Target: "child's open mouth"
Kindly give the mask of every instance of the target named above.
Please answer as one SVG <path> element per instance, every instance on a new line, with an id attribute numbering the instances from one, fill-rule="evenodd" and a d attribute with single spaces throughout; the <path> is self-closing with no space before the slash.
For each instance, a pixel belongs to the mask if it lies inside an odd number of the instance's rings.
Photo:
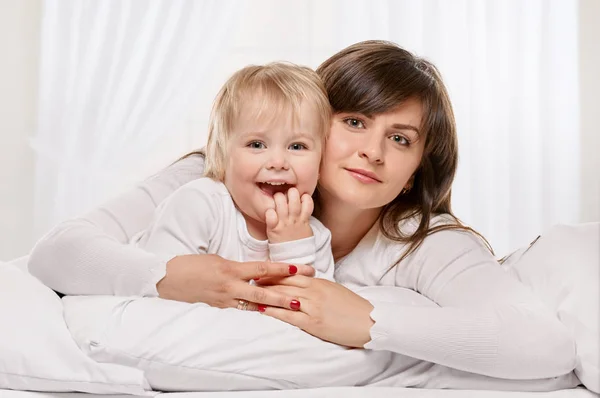
<path id="1" fill-rule="evenodd" d="M 291 188 L 295 185 L 281 182 L 259 182 L 257 184 L 261 191 L 268 195 L 272 197 L 276 193 L 280 192 L 285 194 Z"/>

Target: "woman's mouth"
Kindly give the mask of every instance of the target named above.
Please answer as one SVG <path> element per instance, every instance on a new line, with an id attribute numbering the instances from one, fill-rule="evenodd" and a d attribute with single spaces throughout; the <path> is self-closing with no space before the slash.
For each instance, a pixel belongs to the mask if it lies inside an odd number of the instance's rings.
<path id="1" fill-rule="evenodd" d="M 362 183 L 369 184 L 382 183 L 378 176 L 374 173 L 366 170 L 358 169 L 344 168 L 348 173 L 357 180 Z"/>
<path id="2" fill-rule="evenodd" d="M 262 192 L 271 197 L 273 197 L 276 193 L 280 192 L 285 194 L 291 188 L 295 186 L 295 185 L 282 182 L 260 182 L 256 184 Z"/>

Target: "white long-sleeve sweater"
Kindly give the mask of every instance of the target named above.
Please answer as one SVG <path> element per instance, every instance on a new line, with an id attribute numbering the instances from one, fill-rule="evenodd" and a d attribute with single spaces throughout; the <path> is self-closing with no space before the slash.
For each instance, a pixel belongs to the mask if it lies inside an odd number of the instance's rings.
<path id="1" fill-rule="evenodd" d="M 187 183 L 178 189 L 160 204 L 149 227 L 141 234 L 135 238 L 135 245 L 147 251 L 169 258 L 189 254 L 215 254 L 232 261 L 271 261 L 292 264 L 303 264 L 312 265 L 315 269 L 315 277 L 333 280 L 334 261 L 331 249 L 331 233 L 324 225 L 312 216 L 309 222 L 313 232 L 312 236 L 297 240 L 277 243 L 271 243 L 266 240 L 258 240 L 250 235 L 243 215 L 237 208 L 230 194 L 224 184 L 208 178 L 200 178 Z"/>
<path id="2" fill-rule="evenodd" d="M 351 253 L 336 264 L 335 280 L 351 288 L 370 285 L 389 285 L 410 288 L 437 303 L 439 307 L 405 307 L 393 302 L 373 302 L 371 340 L 364 348 L 376 350 L 387 350 L 460 370 L 506 379 L 535 379 L 556 377 L 570 372 L 576 365 L 575 343 L 568 331 L 529 289 L 503 271 L 478 237 L 471 233 L 453 230 L 440 232 L 428 236 L 420 247 L 391 271 L 386 272 L 399 257 L 406 246 L 388 240 L 374 227 Z M 203 159 L 197 155 L 180 161 L 147 180 L 137 187 L 83 217 L 60 224 L 38 242 L 30 256 L 29 271 L 54 290 L 71 295 L 91 295 L 96 294 L 157 296 L 156 283 L 165 275 L 167 258 L 153 254 L 127 244 L 133 235 L 147 228 L 157 205 L 178 188 L 186 183 L 202 176 Z M 433 222 L 444 222 L 444 217 L 437 217 Z M 410 222 L 404 227 L 413 228 Z"/>

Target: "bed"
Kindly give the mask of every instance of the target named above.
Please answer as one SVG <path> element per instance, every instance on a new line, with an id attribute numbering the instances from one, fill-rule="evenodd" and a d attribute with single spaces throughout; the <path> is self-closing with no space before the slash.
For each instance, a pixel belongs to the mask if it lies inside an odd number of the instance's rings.
<path id="1" fill-rule="evenodd" d="M 571 397 L 576 398 L 597 397 L 600 388 L 598 314 L 598 281 L 600 277 L 600 223 L 554 227 L 531 247 L 525 247 L 507 258 L 503 266 L 538 293 L 576 337 L 579 364 L 573 375 L 584 384 L 573 388 L 544 392 L 528 392 L 494 391 L 478 389 L 431 389 L 388 387 L 326 387 L 303 389 L 238 391 L 170 393 L 157 393 L 138 388 L 114 389 L 108 384 L 102 385 L 108 374 L 115 375 L 124 385 L 141 376 L 128 367 L 98 368 L 98 364 L 82 353 L 83 349 L 75 344 L 72 336 L 78 332 L 64 326 L 62 302 L 48 289 L 28 274 L 26 257 L 0 265 L 0 316 L 5 326 L 0 327 L 0 398 L 80 398 L 98 395 L 114 398 L 152 396 L 169 398 L 308 397 L 380 397 L 449 398 L 456 397 L 511 398 L 524 397 L 554 398 Z M 61 380 L 59 384 L 54 383 L 66 374 L 68 379 L 75 373 L 79 374 L 77 382 Z M 27 367 L 37 367 L 35 376 L 22 376 Z M 559 246 L 571 249 L 562 249 L 558 256 L 556 251 L 549 257 L 550 248 Z M 62 327 L 61 335 L 52 337 L 56 325 Z M 11 373 L 10 367 L 20 361 L 21 367 Z M 98 380 L 101 388 L 87 388 Z M 72 392 L 57 393 L 57 391 L 86 391 L 91 393 Z M 17 360 L 6 359 L 16 354 Z M 49 343 L 54 338 L 61 342 Z M 45 391 L 50 392 L 33 392 L 28 390 Z"/>
<path id="2" fill-rule="evenodd" d="M 399 398 L 501 398 L 589 398 L 598 397 L 598 395 L 584 388 L 580 388 L 542 393 L 536 392 L 511 392 L 468 390 L 435 390 L 400 388 L 337 387 L 300 390 L 221 392 L 171 393 L 158 394 L 157 398 L 325 398 L 333 397 L 356 398 L 386 398 L 390 397 Z M 45 393 L 18 391 L 0 390 L 0 398 L 83 398 L 90 397 L 90 394 L 76 393 Z M 131 395 L 104 395 L 100 397 L 113 398 L 131 398 Z"/>

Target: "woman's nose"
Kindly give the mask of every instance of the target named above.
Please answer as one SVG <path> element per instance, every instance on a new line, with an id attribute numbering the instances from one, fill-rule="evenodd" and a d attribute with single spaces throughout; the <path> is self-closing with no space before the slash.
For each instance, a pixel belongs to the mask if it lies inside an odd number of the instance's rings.
<path id="1" fill-rule="evenodd" d="M 370 163 L 379 164 L 383 164 L 383 140 L 377 137 L 373 137 L 366 141 L 358 151 L 359 157 L 366 159 Z"/>

